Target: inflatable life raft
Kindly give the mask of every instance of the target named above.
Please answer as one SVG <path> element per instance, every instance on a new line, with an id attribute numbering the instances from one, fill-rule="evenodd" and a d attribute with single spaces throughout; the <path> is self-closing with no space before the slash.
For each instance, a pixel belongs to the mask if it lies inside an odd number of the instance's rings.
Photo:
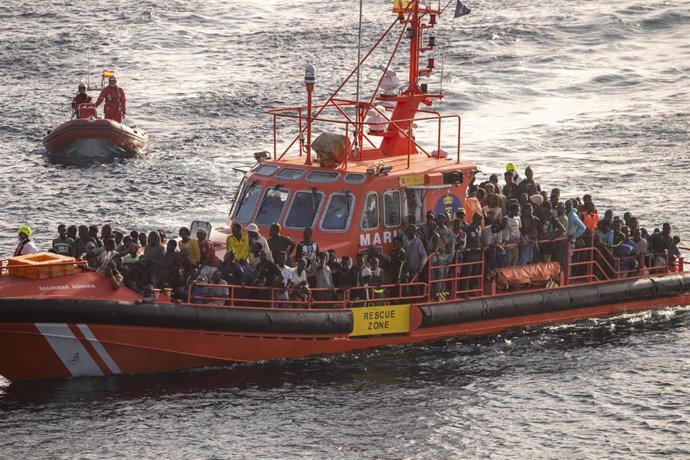
<path id="1" fill-rule="evenodd" d="M 112 120 L 98 118 L 96 114 L 96 108 L 92 106 L 80 106 L 78 118 L 64 122 L 54 129 L 47 132 L 43 139 L 43 145 L 50 157 L 58 160 L 70 162 L 103 161 L 111 161 L 117 157 L 128 157 L 135 156 L 145 151 L 148 145 L 148 134 L 144 131 Z"/>

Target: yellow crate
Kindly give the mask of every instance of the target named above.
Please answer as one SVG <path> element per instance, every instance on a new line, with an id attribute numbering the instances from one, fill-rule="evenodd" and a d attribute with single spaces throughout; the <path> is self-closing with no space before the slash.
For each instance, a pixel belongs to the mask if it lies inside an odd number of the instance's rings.
<path id="1" fill-rule="evenodd" d="M 39 279 L 46 279 L 69 274 L 74 272 L 76 260 L 74 258 L 47 252 L 33 254 L 13 257 L 8 260 L 8 269 L 9 275 L 36 280 Z"/>

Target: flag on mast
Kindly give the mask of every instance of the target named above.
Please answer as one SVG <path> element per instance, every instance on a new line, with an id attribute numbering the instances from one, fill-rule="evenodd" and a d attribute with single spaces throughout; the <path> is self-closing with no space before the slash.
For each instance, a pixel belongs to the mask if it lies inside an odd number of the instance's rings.
<path id="1" fill-rule="evenodd" d="M 393 12 L 397 13 L 401 12 L 405 12 L 408 9 L 410 2 L 409 0 L 393 0 Z"/>
<path id="2" fill-rule="evenodd" d="M 458 0 L 456 4 L 456 6 L 454 14 L 454 18 L 460 17 L 469 14 L 471 11 L 471 9 L 467 7 L 459 0 Z"/>

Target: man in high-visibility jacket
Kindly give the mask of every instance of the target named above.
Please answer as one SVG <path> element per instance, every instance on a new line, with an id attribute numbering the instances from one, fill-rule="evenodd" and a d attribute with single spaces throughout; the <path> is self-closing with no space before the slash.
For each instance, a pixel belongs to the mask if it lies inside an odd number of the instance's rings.
<path id="1" fill-rule="evenodd" d="M 123 88 L 118 85 L 116 76 L 109 76 L 109 85 L 102 90 L 96 102 L 96 108 L 105 101 L 104 112 L 104 118 L 113 120 L 121 123 L 126 115 L 126 97 Z"/>

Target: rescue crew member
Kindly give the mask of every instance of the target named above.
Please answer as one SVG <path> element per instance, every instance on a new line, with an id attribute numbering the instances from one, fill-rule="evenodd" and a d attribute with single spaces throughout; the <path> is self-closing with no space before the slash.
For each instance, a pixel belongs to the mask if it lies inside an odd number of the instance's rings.
<path id="1" fill-rule="evenodd" d="M 38 249 L 31 237 L 32 231 L 27 225 L 23 225 L 18 228 L 18 240 L 19 242 L 14 252 L 14 256 L 17 256 L 37 253 Z"/>
<path id="2" fill-rule="evenodd" d="M 104 112 L 104 118 L 116 121 L 121 123 L 126 115 L 126 98 L 125 93 L 122 87 L 118 85 L 116 76 L 109 76 L 109 85 L 102 90 L 96 102 L 96 108 L 105 101 Z"/>
<path id="3" fill-rule="evenodd" d="M 92 98 L 86 91 L 86 87 L 84 83 L 80 82 L 78 86 L 78 92 L 72 101 L 72 106 L 74 113 L 78 118 L 79 114 L 79 106 L 82 104 L 90 104 L 93 102 Z"/>

